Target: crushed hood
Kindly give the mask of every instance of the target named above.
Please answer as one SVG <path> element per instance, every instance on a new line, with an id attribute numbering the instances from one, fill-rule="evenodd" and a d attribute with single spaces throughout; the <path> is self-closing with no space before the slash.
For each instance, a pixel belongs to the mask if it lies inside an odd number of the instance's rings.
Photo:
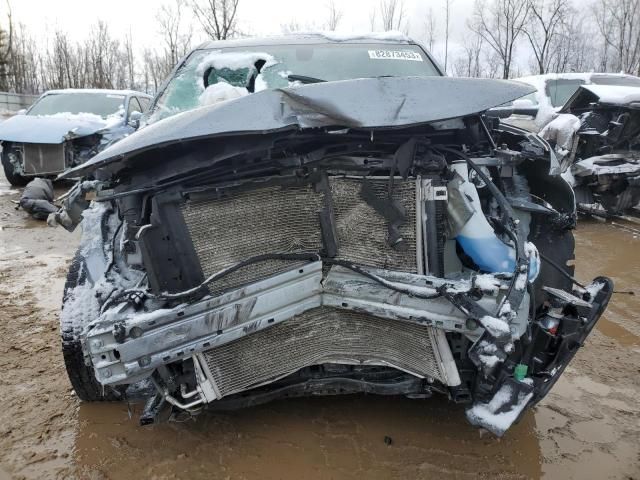
<path id="1" fill-rule="evenodd" d="M 5 141 L 25 143 L 35 143 L 58 144 L 62 143 L 66 140 L 67 136 L 80 137 L 93 134 L 109 126 L 110 122 L 96 115 L 85 114 L 73 115 L 69 114 L 65 115 L 57 114 L 49 116 L 18 115 L 8 119 L 0 124 L 0 141 Z"/>
<path id="2" fill-rule="evenodd" d="M 323 127 L 339 127 L 359 129 L 393 128 L 426 123 L 476 114 L 533 92 L 534 88 L 525 84 L 501 80 L 437 77 L 384 77 L 319 83 L 283 89 L 261 91 L 244 97 L 194 109 L 165 119 L 150 125 L 103 151 L 84 164 L 64 173 L 61 178 L 81 176 L 102 166 L 126 158 L 131 160 L 137 154 L 149 149 L 202 138 L 246 134 L 264 134 L 278 131 L 308 129 Z"/>

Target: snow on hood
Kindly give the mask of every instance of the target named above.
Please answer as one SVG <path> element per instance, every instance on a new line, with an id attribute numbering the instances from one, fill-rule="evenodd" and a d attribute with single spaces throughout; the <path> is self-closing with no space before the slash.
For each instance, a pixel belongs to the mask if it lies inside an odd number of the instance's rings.
<path id="1" fill-rule="evenodd" d="M 640 102 L 640 88 L 629 86 L 595 85 L 583 85 L 581 88 L 588 90 L 597 96 L 600 103 L 620 105 L 626 105 L 633 102 Z"/>
<path id="2" fill-rule="evenodd" d="M 122 122 L 122 116 L 114 115 L 105 118 L 89 113 L 74 114 L 70 113 L 55 113 L 57 114 L 40 116 L 32 115 L 17 115 L 5 121 L 0 124 L 0 141 L 5 141 L 25 143 L 37 143 L 58 144 L 62 143 L 69 137 L 80 137 L 90 135 L 104 129 L 112 127 Z"/>
<path id="3" fill-rule="evenodd" d="M 197 139 L 244 134 L 265 134 L 279 131 L 334 127 L 361 129 L 392 128 L 432 122 L 476 114 L 533 92 L 533 88 L 524 84 L 503 80 L 437 77 L 384 77 L 317 83 L 298 87 L 261 91 L 250 95 L 181 113 L 149 125 L 100 153 L 84 164 L 64 173 L 61 178 L 83 175 L 104 165 L 130 157 L 149 149 Z"/>

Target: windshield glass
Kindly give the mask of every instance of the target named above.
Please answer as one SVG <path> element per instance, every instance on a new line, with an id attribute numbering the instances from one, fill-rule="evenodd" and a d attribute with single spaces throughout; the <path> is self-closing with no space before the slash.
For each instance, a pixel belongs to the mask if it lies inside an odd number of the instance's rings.
<path id="1" fill-rule="evenodd" d="M 640 87 L 640 78 L 631 76 L 620 77 L 602 76 L 594 76 L 590 79 L 592 83 L 598 85 L 626 86 L 636 87 Z"/>
<path id="2" fill-rule="evenodd" d="M 51 115 L 61 113 L 70 113 L 74 114 L 87 113 L 98 115 L 104 118 L 117 112 L 122 108 L 125 99 L 124 95 L 98 93 L 58 93 L 42 96 L 31 108 L 27 114 L 30 115 Z"/>
<path id="3" fill-rule="evenodd" d="M 385 76 L 440 76 L 438 70 L 421 48 L 415 45 L 373 44 L 344 44 L 283 45 L 247 48 L 248 47 L 195 51 L 171 80 L 158 99 L 151 117 L 151 122 L 170 115 L 218 101 L 245 95 L 254 91 L 294 86 L 316 80 L 330 81 Z"/>

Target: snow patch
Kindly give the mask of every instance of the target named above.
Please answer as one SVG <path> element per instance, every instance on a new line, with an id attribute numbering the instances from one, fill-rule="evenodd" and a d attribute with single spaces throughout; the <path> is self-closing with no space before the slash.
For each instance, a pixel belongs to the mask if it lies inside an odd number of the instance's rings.
<path id="1" fill-rule="evenodd" d="M 242 97 L 248 95 L 248 92 L 246 88 L 233 86 L 225 82 L 219 82 L 208 86 L 200 96 L 199 101 L 199 105 L 210 105 Z"/>
<path id="2" fill-rule="evenodd" d="M 500 362 L 500 358 L 495 355 L 486 355 L 480 354 L 479 357 L 480 361 L 485 365 L 490 368 L 493 368 L 496 364 Z"/>
<path id="3" fill-rule="evenodd" d="M 504 410 L 508 403 L 512 403 L 512 397 L 514 394 L 512 387 L 508 385 L 503 385 L 495 394 L 489 403 L 478 403 L 466 411 L 467 417 L 472 424 L 483 427 L 497 435 L 500 436 L 514 423 L 529 401 L 533 397 L 533 392 L 526 394 L 520 393 L 508 410 Z"/>
<path id="4" fill-rule="evenodd" d="M 235 70 L 246 68 L 251 70 L 255 68 L 255 63 L 259 60 L 264 60 L 265 62 L 263 69 L 278 63 L 271 54 L 260 52 L 229 52 L 215 51 L 205 57 L 198 65 L 196 70 L 196 74 L 201 80 L 206 70 L 211 67 L 216 70 L 220 70 L 225 68 Z"/>
<path id="5" fill-rule="evenodd" d="M 607 85 L 584 85 L 581 87 L 590 91 L 599 97 L 600 102 L 609 104 L 626 105 L 633 102 L 640 102 L 640 88 L 629 86 Z"/>
<path id="6" fill-rule="evenodd" d="M 589 294 L 590 296 L 590 301 L 594 301 L 592 300 L 596 298 L 595 297 L 602 289 L 605 285 L 605 283 L 603 282 L 596 282 L 587 286 L 585 289 Z"/>
<path id="7" fill-rule="evenodd" d="M 98 249 L 102 251 L 103 241 L 101 225 L 102 219 L 107 211 L 107 207 L 106 203 L 100 202 L 92 202 L 91 206 L 83 211 L 82 215 L 83 219 L 81 223 L 82 227 L 82 234 L 80 246 L 80 253 L 86 258 L 91 252 Z"/>
<path id="8" fill-rule="evenodd" d="M 523 273 L 521 273 L 517 275 L 515 286 L 516 290 L 517 290 L 521 291 L 525 289 L 527 284 L 527 275 Z"/>
<path id="9" fill-rule="evenodd" d="M 510 333 L 509 324 L 505 320 L 487 315 L 484 315 L 480 320 L 481 325 L 494 337 L 499 337 Z"/>
<path id="10" fill-rule="evenodd" d="M 347 32 L 325 31 L 311 31 L 307 32 L 300 32 L 301 35 L 308 35 L 319 36 L 327 40 L 337 42 L 343 42 L 359 40 L 388 41 L 393 42 L 408 43 L 412 40 L 406 35 L 399 31 L 371 32 Z"/>
<path id="11" fill-rule="evenodd" d="M 474 287 L 478 288 L 483 291 L 487 292 L 496 293 L 502 285 L 500 280 L 497 279 L 494 275 L 488 274 L 479 274 L 474 277 L 473 282 Z"/>
<path id="12" fill-rule="evenodd" d="M 560 150 L 559 153 L 566 155 L 572 148 L 576 132 L 580 129 L 581 125 L 580 119 L 574 115 L 564 113 L 559 115 L 552 120 L 540 131 L 539 135 L 543 137 L 546 141 L 554 142 L 556 146 L 556 150 Z"/>

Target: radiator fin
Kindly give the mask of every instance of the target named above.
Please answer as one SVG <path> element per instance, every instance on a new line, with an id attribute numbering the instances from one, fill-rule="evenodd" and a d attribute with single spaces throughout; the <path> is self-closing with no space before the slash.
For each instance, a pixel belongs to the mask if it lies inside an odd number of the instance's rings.
<path id="1" fill-rule="evenodd" d="M 325 307 L 319 307 L 285 321 L 208 351 L 204 355 L 209 371 L 222 396 L 240 392 L 286 376 L 308 366 L 332 362 L 391 366 L 420 377 L 431 377 L 446 384 L 445 376 L 442 371 L 433 328 L 401 321 L 384 319 L 368 315 Z"/>
<path id="2" fill-rule="evenodd" d="M 290 187 L 273 186 L 235 192 L 220 198 L 184 202 L 181 209 L 205 277 L 254 256 L 269 253 L 321 252 L 323 248 L 319 214 L 325 206 L 325 194 L 316 191 L 312 185 Z M 400 231 L 408 246 L 406 251 L 396 251 L 388 245 L 388 222 L 360 197 L 362 180 L 330 176 L 331 203 L 333 207 L 338 239 L 338 258 L 364 265 L 417 273 L 416 250 L 415 180 L 404 181 L 396 179 L 392 197 L 406 209 L 406 222 L 400 226 Z M 257 281 L 292 267 L 290 262 L 273 260 L 254 264 L 239 270 L 210 286 L 213 294 Z M 388 195 L 388 178 L 368 179 L 378 197 L 383 198 Z"/>

